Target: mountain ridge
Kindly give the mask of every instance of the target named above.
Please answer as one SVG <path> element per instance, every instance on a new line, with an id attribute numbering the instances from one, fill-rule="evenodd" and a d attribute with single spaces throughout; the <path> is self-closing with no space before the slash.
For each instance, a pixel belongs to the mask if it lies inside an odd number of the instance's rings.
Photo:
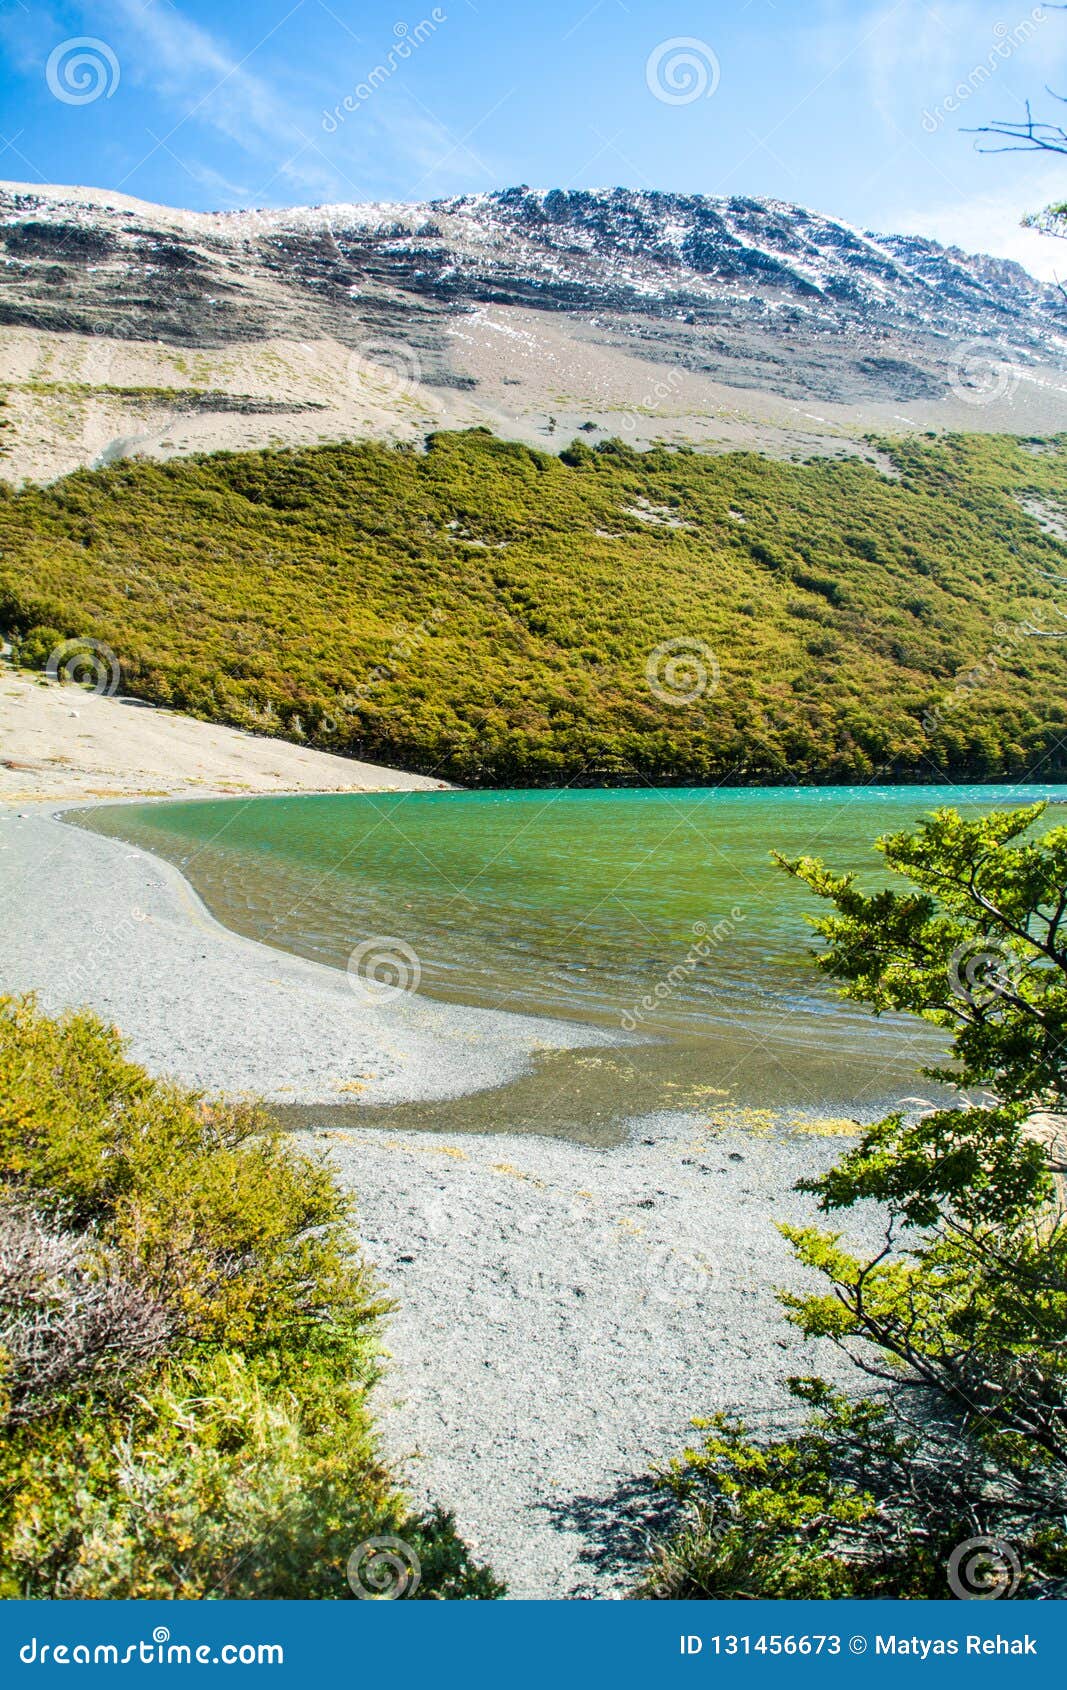
<path id="1" fill-rule="evenodd" d="M 5 369 L 17 445 L 16 471 L 37 479 L 114 456 L 359 437 L 415 437 L 435 427 L 487 426 L 507 436 L 559 447 L 578 429 L 631 440 L 756 445 L 774 452 L 863 450 L 862 436 L 893 424 L 1049 434 L 1067 426 L 1067 300 L 1012 261 L 962 253 L 919 236 L 873 234 L 783 200 L 628 190 L 509 189 L 432 201 L 192 214 L 90 189 L 13 184 L 0 188 L 0 321 L 10 348 Z M 204 420 L 213 390 L 233 399 L 293 400 L 293 417 L 261 425 Z M 66 391 L 67 446 L 32 445 L 43 380 Z M 197 393 L 198 424 L 165 395 L 183 386 Z"/>
<path id="2" fill-rule="evenodd" d="M 156 207 L 134 199 L 90 190 L 0 184 L 0 227 L 7 231 L 30 211 L 63 206 L 81 228 L 93 213 L 137 215 L 219 243 L 257 243 L 318 233 L 337 243 L 337 257 L 367 262 L 366 248 L 345 254 L 339 243 L 349 236 L 368 237 L 384 248 L 384 256 L 438 259 L 439 268 L 394 266 L 394 275 L 414 291 L 450 293 L 479 278 L 477 261 L 520 242 L 530 257 L 546 251 L 552 260 L 542 266 L 543 276 L 575 281 L 584 261 L 609 272 L 631 260 L 628 278 L 635 291 L 719 298 L 734 292 L 737 282 L 776 285 L 801 297 L 837 296 L 844 301 L 863 282 L 870 295 L 887 293 L 892 282 L 917 291 L 935 305 L 937 287 L 951 287 L 953 300 L 981 301 L 1010 316 L 1022 316 L 1026 306 L 1047 314 L 1058 344 L 1067 350 L 1067 308 L 1059 290 L 1035 279 L 1017 262 L 942 246 L 926 237 L 875 233 L 776 197 L 720 196 L 629 189 L 577 190 L 514 188 L 420 202 L 344 202 L 282 209 L 203 213 Z M 678 288 L 652 286 L 657 269 L 677 279 Z"/>

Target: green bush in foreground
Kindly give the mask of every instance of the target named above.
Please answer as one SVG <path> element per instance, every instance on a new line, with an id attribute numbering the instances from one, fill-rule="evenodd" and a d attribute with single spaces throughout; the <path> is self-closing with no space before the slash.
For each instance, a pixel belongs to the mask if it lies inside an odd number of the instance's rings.
<path id="1" fill-rule="evenodd" d="M 0 999 L 0 1536 L 0 1595 L 8 1597 L 345 1597 L 347 1558 L 367 1538 L 400 1536 L 421 1562 L 420 1598 L 494 1597 L 503 1589 L 487 1570 L 472 1563 L 446 1515 L 413 1518 L 378 1453 L 366 1396 L 377 1375 L 383 1299 L 354 1245 L 349 1204 L 325 1168 L 292 1150 L 257 1106 L 213 1102 L 153 1079 L 126 1058 L 118 1035 L 87 1013 L 48 1020 L 30 1000 Z"/>
<path id="2" fill-rule="evenodd" d="M 879 841 L 886 862 L 919 890 L 866 895 L 808 858 L 785 866 L 835 907 L 814 925 L 829 945 L 819 962 L 849 995 L 880 1009 L 908 1010 L 953 1031 L 953 1064 L 937 1074 L 965 1090 L 958 1108 L 896 1113 L 870 1128 L 829 1174 L 801 1184 L 828 1214 L 874 1202 L 883 1222 L 881 1247 L 873 1257 L 853 1252 L 834 1230 L 782 1227 L 799 1259 L 829 1282 L 825 1291 L 782 1297 L 790 1318 L 807 1336 L 827 1338 L 883 1389 L 877 1399 L 852 1400 L 814 1379 L 790 1381 L 794 1396 L 815 1411 L 792 1437 L 759 1439 L 724 1419 L 704 1424 L 707 1438 L 673 1465 L 662 1482 L 691 1512 L 687 1527 L 659 1549 L 643 1590 L 651 1596 L 1049 1596 L 1067 1591 L 1067 1220 L 1062 1191 L 1064 1097 L 1067 1090 L 1067 827 L 1032 837 L 1043 804 L 967 822 L 951 809 L 937 812 L 918 833 Z"/>

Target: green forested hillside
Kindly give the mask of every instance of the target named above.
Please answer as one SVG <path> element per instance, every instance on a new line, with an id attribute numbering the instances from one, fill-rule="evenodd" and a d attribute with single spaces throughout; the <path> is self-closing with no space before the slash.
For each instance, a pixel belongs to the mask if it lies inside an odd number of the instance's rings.
<path id="1" fill-rule="evenodd" d="M 0 498 L 0 623 L 28 663 L 42 664 L 59 638 L 92 637 L 117 653 L 126 690 L 189 712 L 468 782 L 803 780 L 1015 775 L 1066 776 L 1064 681 L 1067 659 L 1067 551 L 1029 512 L 1067 510 L 1067 438 L 1041 445 L 998 436 L 923 437 L 880 444 L 893 474 L 856 458 L 789 464 L 752 455 L 576 446 L 559 459 L 476 432 L 431 437 L 426 452 L 374 443 L 115 465 Z M 696 642 L 709 686 L 687 703 L 698 677 L 653 658 L 654 690 L 646 673 L 650 654 L 667 641 Z"/>

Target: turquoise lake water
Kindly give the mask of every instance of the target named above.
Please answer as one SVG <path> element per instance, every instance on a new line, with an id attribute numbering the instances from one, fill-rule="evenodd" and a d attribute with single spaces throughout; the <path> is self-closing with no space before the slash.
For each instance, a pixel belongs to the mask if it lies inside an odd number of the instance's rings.
<path id="1" fill-rule="evenodd" d="M 82 823 L 155 852 L 181 868 L 219 920 L 244 934 L 342 969 L 356 951 L 359 972 L 406 980 L 433 997 L 507 1010 L 551 1015 L 642 1038 L 648 1048 L 624 1058 L 625 1078 L 584 1079 L 610 1114 L 620 1091 L 639 1107 L 655 1106 L 702 1087 L 748 1106 L 867 1108 L 916 1088 L 918 1067 L 938 1054 L 935 1035 L 912 1023 L 877 1021 L 838 999 L 809 963 L 814 938 L 805 920 L 819 902 L 770 861 L 770 852 L 816 855 L 874 887 L 888 878 L 872 843 L 878 835 L 913 827 L 927 812 L 947 802 L 972 813 L 1060 794 L 1062 789 L 1035 787 L 854 788 L 463 792 L 283 797 L 118 806 L 83 813 Z"/>

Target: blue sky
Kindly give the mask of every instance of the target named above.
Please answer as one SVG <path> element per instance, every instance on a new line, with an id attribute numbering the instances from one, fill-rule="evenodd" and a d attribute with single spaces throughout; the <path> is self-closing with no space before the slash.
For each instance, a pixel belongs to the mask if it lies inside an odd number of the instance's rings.
<path id="1" fill-rule="evenodd" d="M 1022 259 L 1041 274 L 1067 274 L 1067 246 L 1017 229 L 1021 212 L 1067 194 L 1067 158 L 1021 154 L 981 157 L 963 126 L 1019 115 L 1026 95 L 1051 116 L 1058 110 L 1044 85 L 1067 89 L 1067 11 L 1036 8 L 1030 0 L 874 0 L 742 0 L 742 4 L 700 5 L 688 0 L 440 0 L 360 0 L 91 0 L 0 0 L 0 49 L 3 53 L 0 175 L 9 180 L 77 183 L 201 210 L 372 199 L 415 200 L 512 185 L 595 187 L 614 185 L 782 197 L 878 230 L 907 230 Z"/>

